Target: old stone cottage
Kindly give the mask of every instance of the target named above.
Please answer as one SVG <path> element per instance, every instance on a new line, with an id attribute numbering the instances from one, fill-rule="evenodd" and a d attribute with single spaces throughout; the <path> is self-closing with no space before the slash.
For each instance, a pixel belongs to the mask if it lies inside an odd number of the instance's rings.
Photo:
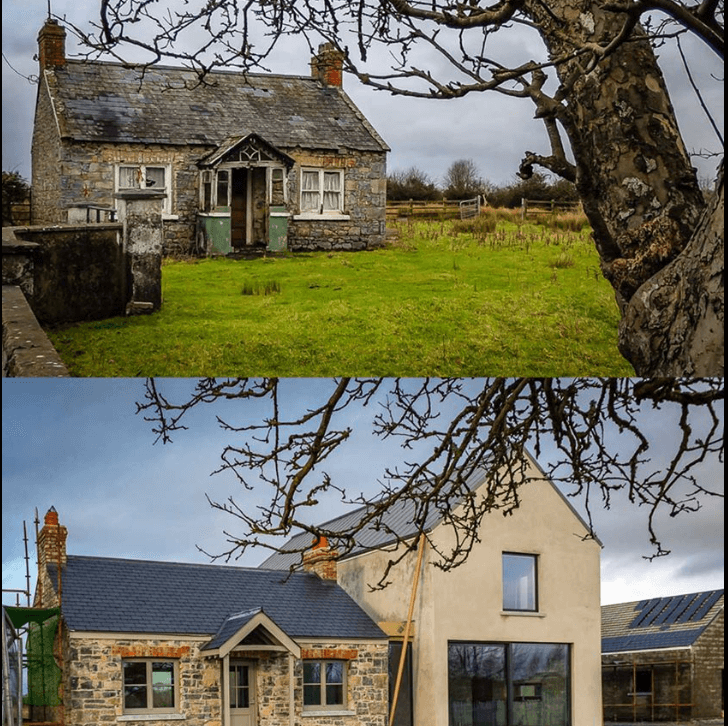
<path id="1" fill-rule="evenodd" d="M 115 195 L 129 189 L 162 190 L 166 248 L 207 253 L 224 253 L 254 249 L 361 249 L 381 244 L 385 234 L 386 154 L 388 147 L 342 89 L 342 55 L 326 44 L 312 60 L 310 77 L 213 72 L 201 81 L 193 71 L 159 66 L 141 68 L 112 63 L 66 59 L 64 28 L 49 19 L 39 33 L 40 74 L 32 148 L 32 224 L 59 223 L 85 218 L 89 207 L 115 207 Z"/>
<path id="2" fill-rule="evenodd" d="M 724 590 L 717 590 L 608 605 L 602 608 L 602 641 L 604 722 L 680 721 L 694 719 L 721 718 L 723 714 L 724 626 Z"/>
<path id="3" fill-rule="evenodd" d="M 39 537 L 40 570 L 35 607 L 59 609 L 60 623 L 55 645 L 61 695 L 47 720 L 61 720 L 67 726 L 103 723 L 154 724 L 180 719 L 190 726 L 385 726 L 396 689 L 396 726 L 484 726 L 522 723 L 531 726 L 576 726 L 601 722 L 601 668 L 599 646 L 599 543 L 587 537 L 587 526 L 530 459 L 536 479 L 522 488 L 522 504 L 512 517 L 489 516 L 483 526 L 483 535 L 464 565 L 448 573 L 435 567 L 435 547 L 446 546 L 451 533 L 441 520 L 432 518 L 419 558 L 410 552 L 386 590 L 371 590 L 392 551 L 386 529 L 408 537 L 412 512 L 405 506 L 391 510 L 385 527 L 362 532 L 360 547 L 344 557 L 329 543 L 304 544 L 303 558 L 289 551 L 273 556 L 258 569 L 75 556 L 66 553 L 66 530 L 51 509 Z M 421 568 L 411 619 L 407 616 L 416 562 Z M 356 510 L 335 523 L 344 526 L 366 510 Z M 474 475 L 470 484 L 477 491 L 483 475 Z M 406 655 L 401 679 L 399 667 L 402 652 Z"/>

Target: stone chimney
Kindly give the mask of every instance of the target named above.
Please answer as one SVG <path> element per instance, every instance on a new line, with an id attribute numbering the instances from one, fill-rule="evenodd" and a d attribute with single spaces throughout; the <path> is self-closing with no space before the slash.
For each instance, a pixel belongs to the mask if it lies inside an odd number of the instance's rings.
<path id="1" fill-rule="evenodd" d="M 303 554 L 303 569 L 307 572 L 312 572 L 322 579 L 328 580 L 337 581 L 337 565 L 338 551 L 330 547 L 328 541 L 325 537 L 313 539 L 312 548 Z"/>
<path id="2" fill-rule="evenodd" d="M 311 73 L 313 77 L 319 80 L 326 86 L 342 87 L 343 77 L 343 62 L 344 54 L 335 48 L 333 44 L 329 43 L 324 43 L 319 46 L 318 54 L 311 59 Z"/>
<path id="3" fill-rule="evenodd" d="M 38 58 L 41 72 L 44 70 L 64 66 L 66 62 L 65 51 L 65 47 L 66 31 L 55 19 L 48 18 L 39 33 L 38 38 Z"/>
<path id="4" fill-rule="evenodd" d="M 55 509 L 51 507 L 46 514 L 44 520 L 44 525 L 38 535 L 38 558 L 41 571 L 44 571 L 47 564 L 58 564 L 59 559 L 62 567 L 66 564 L 67 560 L 66 548 L 67 527 L 59 525 L 58 515 Z"/>

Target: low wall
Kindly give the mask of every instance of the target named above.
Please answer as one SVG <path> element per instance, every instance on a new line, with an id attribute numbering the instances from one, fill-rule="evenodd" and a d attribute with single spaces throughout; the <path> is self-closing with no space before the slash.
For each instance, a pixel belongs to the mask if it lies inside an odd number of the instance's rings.
<path id="1" fill-rule="evenodd" d="M 3 377 L 67 377 L 69 374 L 55 349 L 38 323 L 21 289 L 17 286 L 2 286 L 2 321 Z"/>
<path id="2" fill-rule="evenodd" d="M 118 223 L 87 225 L 71 225 L 60 227 L 25 227 L 3 228 L 3 285 L 17 285 L 24 293 L 38 321 L 44 325 L 101 319 L 125 314 L 126 305 L 129 298 L 125 257 L 121 241 L 122 225 Z"/>

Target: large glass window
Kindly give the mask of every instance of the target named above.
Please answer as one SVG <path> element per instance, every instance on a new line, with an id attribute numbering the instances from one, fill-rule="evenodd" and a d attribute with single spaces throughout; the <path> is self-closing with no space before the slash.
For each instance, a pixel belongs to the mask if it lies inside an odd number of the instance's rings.
<path id="1" fill-rule="evenodd" d="M 448 652 L 449 666 L 449 698 L 450 726 L 570 726 L 570 648 L 568 644 L 518 643 L 450 643 Z"/>
<path id="2" fill-rule="evenodd" d="M 503 597 L 503 610 L 528 611 L 534 612 L 538 610 L 537 592 L 537 559 L 535 555 L 511 553 L 504 553 L 502 563 Z"/>
<path id="3" fill-rule="evenodd" d="M 175 675 L 176 665 L 174 661 L 128 660 L 123 662 L 124 698 L 124 712 L 144 711 L 163 712 L 173 712 L 176 706 L 175 689 L 176 680 Z"/>
<path id="4" fill-rule="evenodd" d="M 345 678 L 346 670 L 344 661 L 312 661 L 304 661 L 303 670 L 304 708 L 342 708 L 345 704 Z"/>

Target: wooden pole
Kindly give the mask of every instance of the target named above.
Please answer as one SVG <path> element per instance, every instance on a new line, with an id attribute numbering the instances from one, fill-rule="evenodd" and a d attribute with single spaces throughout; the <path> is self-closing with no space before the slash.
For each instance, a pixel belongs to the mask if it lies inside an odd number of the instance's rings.
<path id="1" fill-rule="evenodd" d="M 425 534 L 421 533 L 419 538 L 417 562 L 413 582 L 408 614 L 403 639 L 403 647 L 400 656 L 392 703 L 389 720 L 389 726 L 393 726 L 401 682 L 405 663 L 413 613 L 422 561 L 426 539 Z"/>

